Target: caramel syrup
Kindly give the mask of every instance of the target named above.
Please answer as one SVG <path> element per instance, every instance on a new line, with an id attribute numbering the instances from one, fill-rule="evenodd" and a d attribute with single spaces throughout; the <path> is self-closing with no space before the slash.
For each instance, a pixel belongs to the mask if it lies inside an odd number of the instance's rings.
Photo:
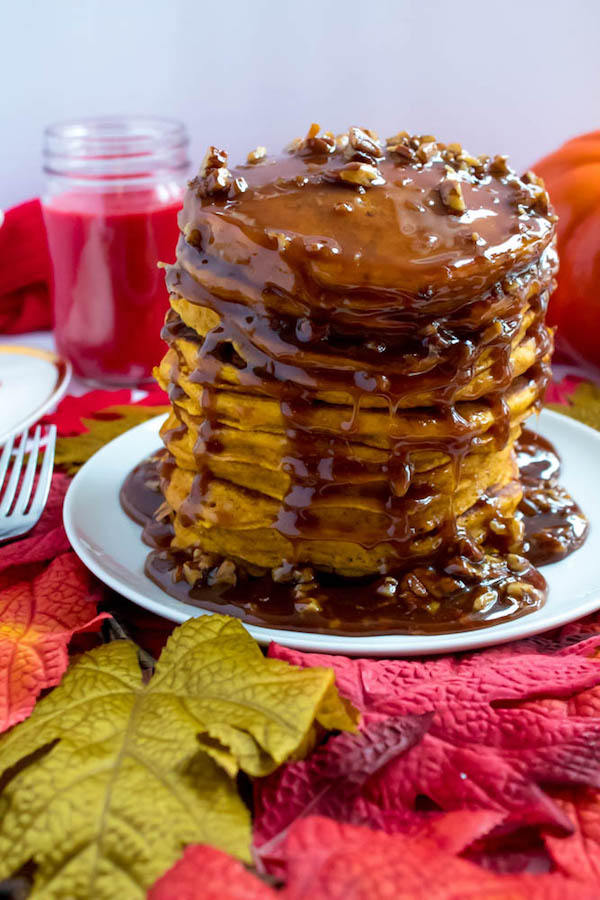
<path id="1" fill-rule="evenodd" d="M 587 533 L 587 522 L 580 508 L 556 482 L 560 469 L 559 457 L 548 441 L 526 428 L 516 445 L 521 476 L 525 491 L 517 514 L 525 522 L 525 539 L 521 553 L 530 562 L 520 563 L 517 573 L 508 564 L 517 555 L 483 554 L 479 547 L 454 545 L 433 556 L 392 574 L 399 585 L 395 591 L 385 591 L 390 575 L 356 579 L 319 574 L 318 586 L 304 598 L 296 596 L 297 587 L 289 583 L 275 583 L 270 575 L 240 578 L 235 586 L 191 587 L 180 573 L 186 557 L 168 549 L 173 533 L 171 524 L 156 522 L 154 514 L 164 500 L 158 485 L 157 468 L 164 463 L 164 451 L 139 464 L 126 478 L 121 491 L 121 502 L 128 515 L 144 527 L 143 540 L 153 548 L 146 561 L 146 574 L 168 594 L 183 602 L 213 611 L 236 616 L 251 625 L 349 635 L 404 634 L 439 634 L 481 628 L 528 614 L 541 606 L 546 596 L 546 581 L 533 565 L 549 564 L 565 557 L 582 545 Z M 521 596 L 506 590 L 509 584 L 527 584 L 533 589 Z M 445 583 L 450 576 L 459 581 L 460 588 L 446 593 Z M 410 589 L 417 583 L 427 588 L 422 599 Z M 489 604 L 477 604 L 477 600 L 489 593 Z"/>

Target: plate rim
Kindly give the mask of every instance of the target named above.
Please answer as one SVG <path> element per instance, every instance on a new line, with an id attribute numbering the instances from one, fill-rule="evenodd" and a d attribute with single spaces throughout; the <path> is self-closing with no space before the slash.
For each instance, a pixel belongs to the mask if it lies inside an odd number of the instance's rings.
<path id="1" fill-rule="evenodd" d="M 44 360 L 53 365 L 56 371 L 56 381 L 49 395 L 43 400 L 31 411 L 24 416 L 17 425 L 12 427 L 5 432 L 0 432 L 0 446 L 6 443 L 42 418 L 44 414 L 64 396 L 72 378 L 72 365 L 70 361 L 55 351 L 23 345 L 10 343 L 8 344 L 0 344 L 0 355 L 11 355 L 29 356 Z"/>
<path id="2" fill-rule="evenodd" d="M 542 613 L 547 607 L 513 621 L 520 623 L 519 633 L 498 634 L 498 630 L 511 624 L 503 623 L 481 629 L 443 634 L 444 646 L 425 648 L 418 641 L 435 639 L 436 635 L 417 635 L 389 634 L 361 636 L 330 635 L 259 626 L 241 623 L 260 644 L 279 643 L 288 648 L 331 655 L 394 657 L 430 656 L 458 652 L 469 652 L 531 637 L 584 617 L 600 608 L 600 583 L 583 597 L 574 617 L 567 606 L 539 620 L 537 612 Z M 98 465 L 102 456 L 111 453 L 118 442 L 132 441 L 133 435 L 148 431 L 156 433 L 168 414 L 161 414 L 138 425 L 109 442 L 88 460 L 74 477 L 66 493 L 63 509 L 63 522 L 71 547 L 83 563 L 105 584 L 135 604 L 179 625 L 187 618 L 213 614 L 208 610 L 191 606 L 168 596 L 175 609 L 163 608 L 159 601 L 142 595 L 138 590 L 105 571 L 78 536 L 73 511 L 81 485 L 93 470 L 94 460 Z M 545 407 L 537 417 L 560 422 L 574 432 L 592 436 L 600 447 L 600 432 L 571 417 Z M 119 505 L 118 512 L 126 518 Z M 126 476 L 119 470 L 119 478 Z M 404 646 L 394 646 L 402 641 Z M 181 618 L 177 615 L 181 606 Z"/>

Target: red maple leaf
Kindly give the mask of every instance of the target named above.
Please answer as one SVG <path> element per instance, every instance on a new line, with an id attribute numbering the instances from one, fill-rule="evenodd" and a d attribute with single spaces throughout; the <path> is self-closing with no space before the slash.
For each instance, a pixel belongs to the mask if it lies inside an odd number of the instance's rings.
<path id="1" fill-rule="evenodd" d="M 44 417 L 43 422 L 47 424 L 56 424 L 59 435 L 64 436 L 78 434 L 85 430 L 81 419 L 90 417 L 95 413 L 112 405 L 127 404 L 131 399 L 131 391 L 127 389 L 115 390 L 94 390 L 79 396 L 68 395 L 62 400 L 53 414 Z"/>
<path id="2" fill-rule="evenodd" d="M 53 476 L 47 503 L 41 518 L 32 531 L 25 537 L 4 545 L 0 547 L 0 572 L 12 566 L 29 564 L 49 560 L 70 549 L 70 545 L 63 526 L 62 515 L 64 497 L 71 479 L 62 473 L 56 471 Z"/>
<path id="3" fill-rule="evenodd" d="M 56 424 L 59 435 L 64 436 L 79 434 L 86 430 L 81 418 L 98 417 L 107 407 L 123 405 L 138 405 L 151 406 L 168 404 L 169 400 L 167 394 L 155 385 L 147 392 L 132 391 L 128 389 L 114 390 L 94 390 L 80 396 L 66 396 L 59 405 L 56 412 L 44 418 L 43 422 L 47 424 Z M 143 394 L 138 399 L 137 394 Z"/>
<path id="4" fill-rule="evenodd" d="M 551 381 L 548 385 L 544 399 L 546 403 L 568 404 L 569 399 L 577 387 L 584 379 L 578 376 L 574 377 L 570 376 L 566 376 L 559 382 Z"/>
<path id="5" fill-rule="evenodd" d="M 276 900 L 281 896 L 252 874 L 239 862 L 222 851 L 206 845 L 192 845 L 187 847 L 181 859 L 157 881 L 147 894 L 147 900 L 201 900 L 260 900 Z"/>
<path id="6" fill-rule="evenodd" d="M 549 833 L 544 834 L 546 846 L 559 871 L 572 877 L 596 882 L 600 896 L 600 795 L 598 791 L 587 789 L 580 789 L 569 793 L 565 792 L 554 797 L 576 827 L 574 833 L 565 836 Z"/>
<path id="7" fill-rule="evenodd" d="M 343 822 L 366 823 L 387 830 L 398 830 L 409 824 L 407 811 L 402 809 L 382 810 L 367 800 L 364 793 L 365 785 L 372 776 L 419 741 L 429 726 L 432 717 L 430 713 L 422 716 L 383 716 L 376 714 L 363 716 L 359 733 L 343 733 L 331 738 L 307 759 L 288 764 L 273 775 L 255 782 L 254 827 L 254 842 L 263 861 L 268 861 L 269 872 L 276 869 L 277 849 L 290 825 L 298 818 L 310 815 L 324 815 Z M 498 816 L 493 813 L 495 825 Z M 388 814 L 393 821 L 387 822 Z"/>
<path id="8" fill-rule="evenodd" d="M 458 812 L 446 814 L 437 821 L 437 828 L 415 836 L 391 835 L 365 827 L 341 824 L 325 817 L 313 816 L 294 822 L 286 838 L 284 847 L 285 887 L 275 892 L 223 852 L 204 845 L 189 846 L 180 861 L 155 884 L 148 894 L 148 900 L 304 900 L 478 900 L 592 900 L 598 896 L 596 886 L 582 879 L 576 881 L 555 873 L 540 875 L 498 875 L 456 855 L 465 846 L 461 835 L 477 833 L 481 826 L 481 813 Z"/>
<path id="9" fill-rule="evenodd" d="M 597 888 L 592 884 L 572 881 L 557 874 L 539 875 L 499 875 L 488 871 L 449 852 L 432 837 L 408 837 L 377 832 L 365 827 L 341 824 L 321 817 L 311 817 L 295 823 L 285 842 L 287 885 L 281 896 L 283 900 L 401 900 L 513 900 L 590 900 L 597 897 Z"/>
<path id="10" fill-rule="evenodd" d="M 535 642 L 524 642 L 463 657 L 450 657 L 424 661 L 351 659 L 302 653 L 271 645 L 270 654 L 302 666 L 329 666 L 335 669 L 339 690 L 364 713 L 384 715 L 420 715 L 434 713 L 428 730 L 417 744 L 376 772 L 368 781 L 363 796 L 381 815 L 394 810 L 414 811 L 417 798 L 425 797 L 444 810 L 467 808 L 505 812 L 505 826 L 548 824 L 572 830 L 568 816 L 540 785 L 547 784 L 600 786 L 600 720 L 569 713 L 565 703 L 526 702 L 537 697 L 567 697 L 600 684 L 600 665 L 588 657 L 600 643 L 600 635 L 553 652 L 540 652 Z M 277 789 L 269 779 L 264 787 L 277 797 Z M 269 834 L 262 819 L 258 823 L 259 833 Z M 275 779 L 285 779 L 285 773 L 276 773 Z"/>
<path id="11" fill-rule="evenodd" d="M 0 670 L 3 674 L 0 683 L 0 732 L 29 716 L 41 690 L 58 684 L 68 664 L 67 646 L 73 633 L 95 627 L 107 614 L 96 615 L 97 596 L 88 572 L 72 552 L 61 555 L 33 581 L 16 583 L 0 592 Z"/>

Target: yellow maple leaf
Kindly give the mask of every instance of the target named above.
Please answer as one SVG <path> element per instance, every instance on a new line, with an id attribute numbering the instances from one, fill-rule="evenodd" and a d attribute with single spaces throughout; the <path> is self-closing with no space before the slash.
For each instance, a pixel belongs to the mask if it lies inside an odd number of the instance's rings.
<path id="1" fill-rule="evenodd" d="M 576 419 L 600 431 L 600 387 L 590 382 L 583 382 L 578 385 L 568 400 L 568 405 L 560 404 L 547 404 L 551 409 Z"/>
<path id="2" fill-rule="evenodd" d="M 87 430 L 77 435 L 58 438 L 56 445 L 55 464 L 65 469 L 69 474 L 73 474 L 96 452 L 103 446 L 126 431 L 169 410 L 169 406 L 146 406 L 120 405 L 104 409 L 92 418 L 82 418 L 82 422 Z"/>
<path id="3" fill-rule="evenodd" d="M 234 776 L 239 768 L 254 776 L 267 774 L 306 745 L 309 733 L 322 718 L 330 728 L 353 729 L 357 713 L 337 695 L 332 669 L 298 669 L 281 661 L 266 658 L 238 620 L 219 615 L 194 618 L 172 632 L 149 683 L 144 683 L 134 643 L 119 640 L 82 655 L 71 666 L 59 687 L 37 704 L 30 718 L 0 740 L 0 771 L 6 784 L 0 798 L 0 879 L 11 876 L 30 861 L 36 866 L 31 898 L 84 900 L 141 900 L 158 877 L 174 863 L 188 843 L 208 843 L 248 861 L 251 817 L 238 793 Z"/>

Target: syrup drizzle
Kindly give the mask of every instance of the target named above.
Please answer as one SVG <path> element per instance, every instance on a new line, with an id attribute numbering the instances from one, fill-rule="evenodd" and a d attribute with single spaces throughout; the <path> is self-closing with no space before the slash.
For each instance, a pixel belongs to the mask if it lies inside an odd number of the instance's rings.
<path id="1" fill-rule="evenodd" d="M 157 485 L 159 468 L 165 465 L 165 451 L 141 463 L 128 475 L 121 492 L 121 502 L 128 515 L 144 526 L 143 539 L 152 549 L 145 568 L 149 577 L 169 594 L 184 602 L 214 611 L 236 616 L 249 624 L 338 634 L 443 633 L 484 627 L 524 615 L 540 607 L 545 595 L 545 579 L 532 565 L 518 573 L 518 579 L 530 583 L 537 592 L 537 599 L 512 597 L 501 590 L 515 580 L 515 575 L 500 556 L 490 556 L 477 568 L 468 547 L 466 555 L 453 554 L 445 544 L 443 552 L 396 573 L 401 585 L 415 584 L 410 578 L 424 579 L 442 599 L 429 592 L 419 600 L 412 591 L 398 590 L 398 596 L 388 596 L 380 590 L 385 581 L 383 577 L 346 579 L 320 574 L 317 592 L 318 607 L 295 596 L 292 584 L 274 582 L 271 577 L 248 577 L 234 586 L 192 587 L 182 578 L 173 579 L 186 556 L 168 550 L 173 533 L 170 523 L 157 523 L 152 515 L 164 499 Z M 545 565 L 563 558 L 581 546 L 587 534 L 587 523 L 577 504 L 559 487 L 559 501 L 556 495 L 560 461 L 552 446 L 542 437 L 526 429 L 516 444 L 521 476 L 526 489 L 517 514 L 525 523 L 525 538 L 521 552 L 532 563 Z M 465 572 L 470 577 L 460 590 L 443 596 L 444 579 L 459 573 L 464 582 Z M 479 609 L 475 601 L 489 590 L 496 590 L 499 596 L 488 605 Z M 536 509 L 531 504 L 532 491 L 536 500 Z M 431 602 L 439 606 L 432 612 Z"/>

